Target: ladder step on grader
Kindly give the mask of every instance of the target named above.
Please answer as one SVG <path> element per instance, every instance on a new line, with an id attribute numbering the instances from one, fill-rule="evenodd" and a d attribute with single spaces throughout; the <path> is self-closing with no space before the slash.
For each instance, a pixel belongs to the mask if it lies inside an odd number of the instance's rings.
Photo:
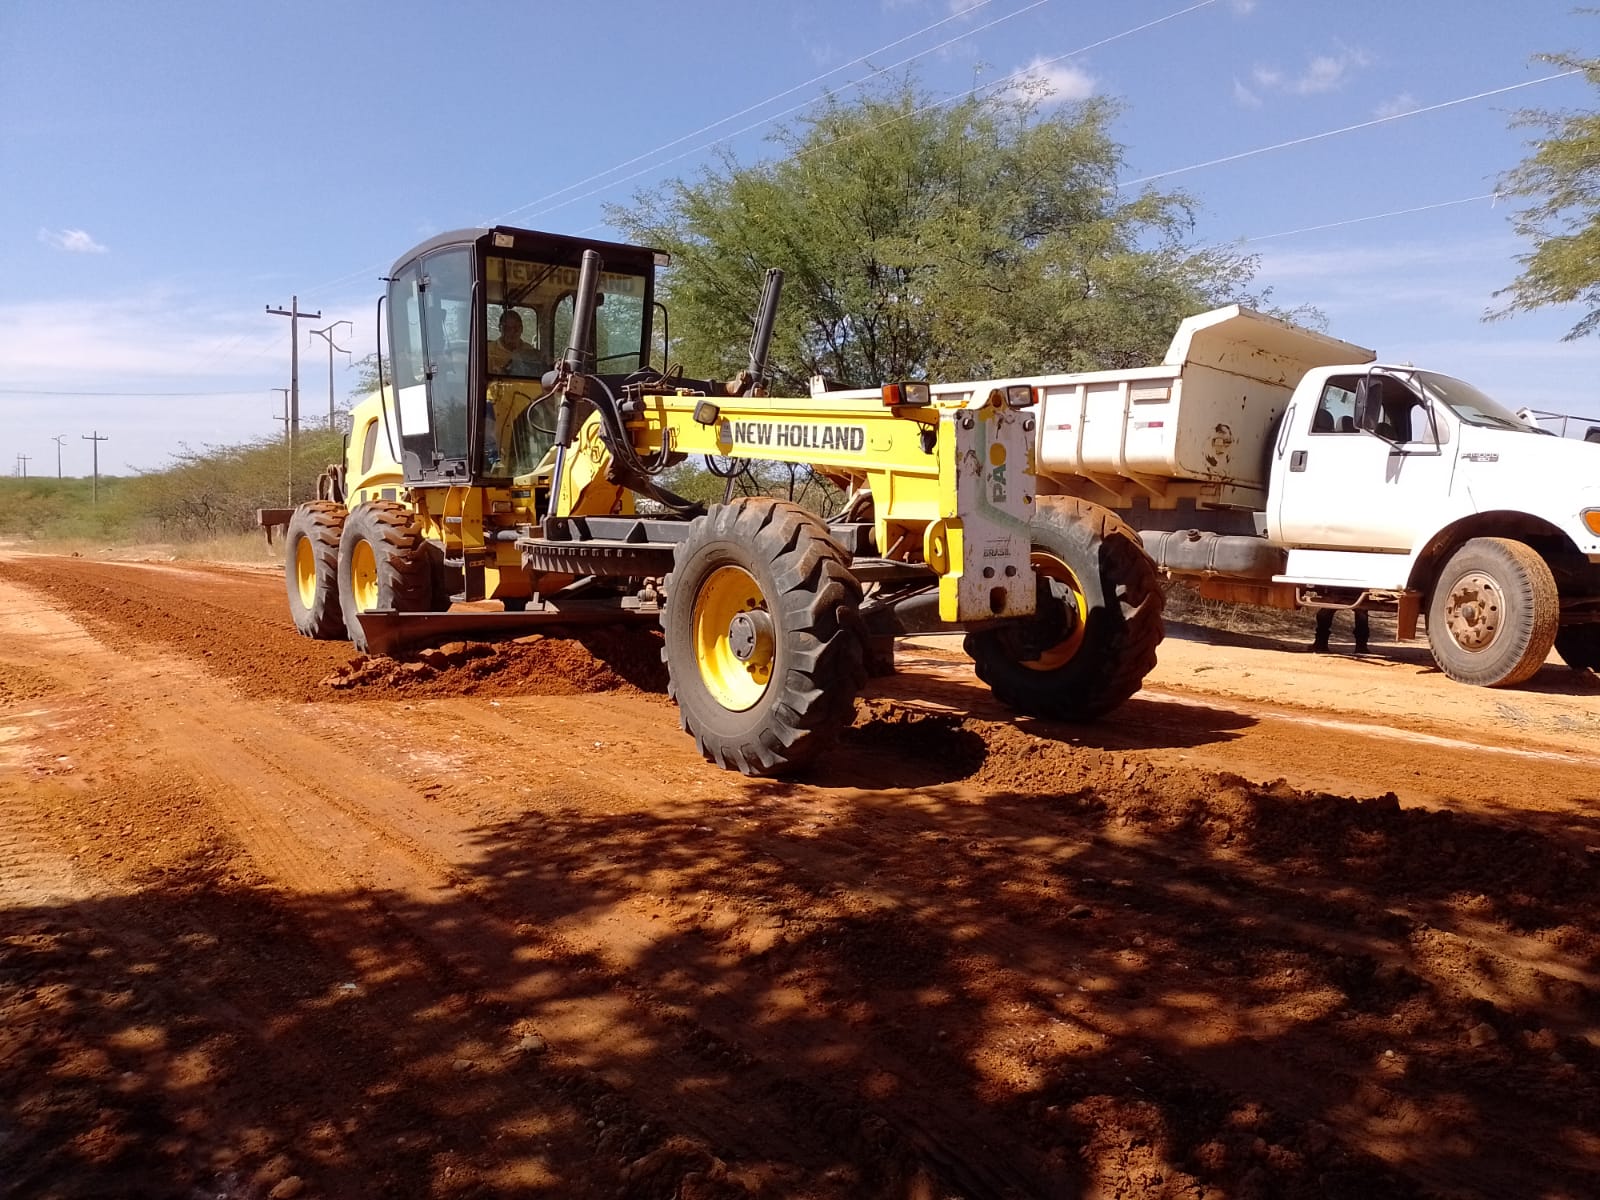
<path id="1" fill-rule="evenodd" d="M 356 408 L 344 460 L 322 475 L 318 499 L 261 519 L 286 526 L 286 593 L 296 629 L 313 638 L 349 638 L 359 650 L 380 654 L 459 637 L 493 637 L 544 628 L 660 622 L 669 686 L 683 725 L 707 760 L 754 776 L 786 773 L 807 763 L 848 725 L 869 667 L 901 635 L 961 631 L 978 675 L 1001 701 L 1022 713 L 1070 721 L 1095 720 L 1134 693 L 1153 664 L 1162 633 L 1160 581 L 1136 534 L 1110 511 L 1078 498 L 1037 494 L 1034 395 L 1025 385 L 935 400 L 924 382 L 795 398 L 766 395 L 763 380 L 782 274 L 768 271 L 746 369 L 731 381 L 702 380 L 650 366 L 656 269 L 667 257 L 650 249 L 502 227 L 441 234 L 397 261 L 379 308 L 380 389 Z M 840 488 L 845 500 L 826 518 L 771 496 L 732 497 L 705 506 L 672 493 L 660 477 L 690 455 L 718 464 L 750 459 L 807 467 Z"/>

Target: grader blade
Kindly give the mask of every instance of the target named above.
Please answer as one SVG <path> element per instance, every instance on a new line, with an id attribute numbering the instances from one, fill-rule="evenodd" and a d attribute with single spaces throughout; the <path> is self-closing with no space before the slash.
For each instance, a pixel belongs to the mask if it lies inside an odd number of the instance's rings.
<path id="1" fill-rule="evenodd" d="M 367 653 L 376 656 L 392 656 L 410 650 L 457 640 L 503 640 L 559 628 L 657 621 L 660 613 L 654 608 L 637 609 L 597 604 L 559 606 L 547 603 L 519 612 L 454 611 L 439 613 L 402 613 L 391 610 L 372 610 L 357 614 L 367 640 Z"/>

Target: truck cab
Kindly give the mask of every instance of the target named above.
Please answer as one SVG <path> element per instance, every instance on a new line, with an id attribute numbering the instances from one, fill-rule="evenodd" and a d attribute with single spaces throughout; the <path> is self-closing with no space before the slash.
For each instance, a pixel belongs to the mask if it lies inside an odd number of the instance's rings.
<path id="1" fill-rule="evenodd" d="M 1287 563 L 1277 580 L 1319 595 L 1374 606 L 1393 604 L 1401 611 L 1401 636 L 1413 634 L 1417 614 L 1426 609 L 1430 644 L 1445 672 L 1472 682 L 1511 682 L 1536 670 L 1553 643 L 1573 666 L 1595 666 L 1600 612 L 1600 448 L 1539 429 L 1464 380 L 1408 366 L 1365 364 L 1314 368 L 1298 384 L 1274 449 L 1266 521 L 1267 537 L 1287 550 Z"/>
<path id="2" fill-rule="evenodd" d="M 1147 551 L 1168 576 L 1193 580 L 1206 598 L 1253 604 L 1395 610 L 1401 638 L 1412 637 L 1425 613 L 1430 647 L 1442 670 L 1457 680 L 1495 687 L 1530 678 L 1553 648 L 1573 667 L 1600 669 L 1600 444 L 1552 436 L 1463 380 L 1408 365 L 1380 363 L 1370 350 L 1239 306 L 1230 306 L 1186 318 L 1161 364 L 1131 369 L 937 386 L 935 392 L 961 394 L 1025 384 L 1033 388 L 1038 416 L 1035 454 L 1041 489 L 1113 506 L 1140 534 Z"/>

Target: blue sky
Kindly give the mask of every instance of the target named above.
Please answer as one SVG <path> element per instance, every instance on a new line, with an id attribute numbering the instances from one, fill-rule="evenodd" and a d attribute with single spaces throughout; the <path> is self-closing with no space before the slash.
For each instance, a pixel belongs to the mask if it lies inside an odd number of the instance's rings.
<path id="1" fill-rule="evenodd" d="M 66 474 L 88 473 L 90 431 L 109 435 L 100 462 L 109 473 L 162 467 L 177 450 L 271 435 L 288 372 L 289 321 L 264 312 L 300 297 L 359 356 L 371 349 L 379 274 L 410 245 L 440 230 L 498 220 L 561 232 L 607 234 L 602 206 L 695 170 L 722 146 L 749 162 L 767 154 L 771 121 L 830 87 L 843 91 L 880 69 L 911 70 L 939 98 L 1028 69 L 1049 78 L 1062 101 L 1095 93 L 1120 99 L 1126 180 L 1186 189 L 1201 205 L 1194 244 L 1245 242 L 1277 304 L 1320 307 L 1336 336 L 1470 379 L 1510 403 L 1600 416 L 1600 343 L 1561 343 L 1577 312 L 1555 312 L 1485 324 L 1480 317 L 1517 271 L 1508 206 L 1483 197 L 1522 155 L 1525 132 L 1507 128 L 1516 108 L 1592 108 L 1593 89 L 1531 60 L 1540 51 L 1592 52 L 1600 20 L 1541 0 L 823 0 L 790 5 L 744 2 L 428 3 L 417 0 L 251 3 L 6 0 L 0 13 L 0 471 L 29 454 L 29 474 L 52 473 L 60 433 Z M 302 415 L 326 414 L 328 350 L 302 334 Z M 338 358 L 334 385 L 342 396 L 354 378 Z"/>

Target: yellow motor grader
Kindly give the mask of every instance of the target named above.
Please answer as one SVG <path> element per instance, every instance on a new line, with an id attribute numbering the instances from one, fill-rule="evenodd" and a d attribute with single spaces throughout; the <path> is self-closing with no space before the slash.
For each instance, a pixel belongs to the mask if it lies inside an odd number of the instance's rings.
<path id="1" fill-rule="evenodd" d="M 298 630 L 379 654 L 456 637 L 644 620 L 661 622 L 670 694 L 705 757 L 750 775 L 779 774 L 807 762 L 849 722 L 869 664 L 905 634 L 961 630 L 978 674 L 1003 702 L 1022 712 L 1077 722 L 1097 718 L 1131 696 L 1155 661 L 1163 604 L 1156 571 L 1131 529 L 1109 511 L 1077 498 L 1038 495 L 1032 468 L 1036 432 L 1032 390 L 1016 386 L 956 402 L 934 401 L 927 383 L 893 383 L 868 393 L 792 398 L 767 396 L 762 383 L 782 274 L 769 270 L 745 371 L 730 382 L 696 379 L 651 365 L 656 269 L 668 259 L 652 249 L 501 227 L 445 233 L 418 246 L 394 264 L 379 310 L 380 389 L 355 409 L 345 460 L 324 474 L 317 499 L 285 514 L 288 603 Z M 703 456 L 726 477 L 745 459 L 803 465 L 837 485 L 845 499 L 825 518 L 781 499 L 748 495 L 702 506 L 664 487 L 662 473 L 689 456 Z"/>

